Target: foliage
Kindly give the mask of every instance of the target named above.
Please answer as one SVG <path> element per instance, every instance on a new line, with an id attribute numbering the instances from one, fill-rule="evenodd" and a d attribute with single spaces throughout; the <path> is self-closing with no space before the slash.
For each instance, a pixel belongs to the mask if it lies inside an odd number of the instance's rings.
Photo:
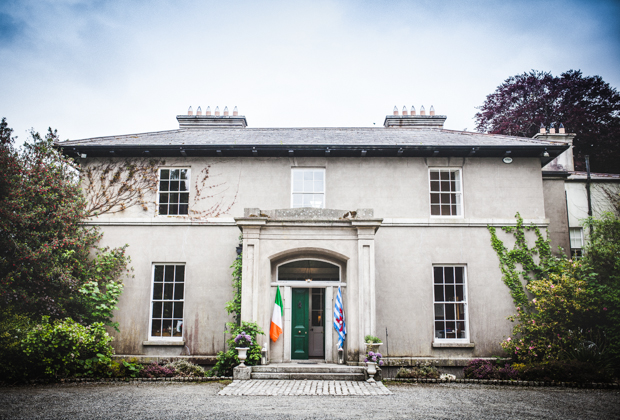
<path id="1" fill-rule="evenodd" d="M 548 361 L 528 364 L 513 364 L 519 379 L 529 381 L 545 381 L 568 382 L 605 382 L 610 380 L 610 371 L 605 371 L 590 363 L 573 360 L 552 360 Z"/>
<path id="2" fill-rule="evenodd" d="M 229 267 L 234 269 L 232 274 L 233 278 L 232 282 L 233 294 L 233 300 L 226 302 L 226 308 L 228 315 L 233 314 L 233 316 L 237 325 L 240 325 L 241 321 L 240 319 L 241 315 L 241 297 L 242 275 L 242 264 L 243 266 L 242 254 L 239 254 L 232 265 Z"/>
<path id="3" fill-rule="evenodd" d="M 26 337 L 29 330 L 34 326 L 34 322 L 26 315 L 15 313 L 9 308 L 0 308 L 0 361 L 0 379 L 9 382 L 14 382 L 24 379 L 28 373 L 28 363 L 23 352 L 21 344 Z"/>
<path id="4" fill-rule="evenodd" d="M 77 376 L 98 377 L 105 373 L 111 361 L 113 351 L 111 344 L 112 339 L 106 331 L 103 323 L 95 323 L 85 327 L 70 319 L 58 320 L 50 323 L 49 317 L 43 317 L 41 323 L 29 331 L 21 346 L 26 356 L 30 377 L 56 378 Z"/>
<path id="5" fill-rule="evenodd" d="M 601 310 L 597 312 L 596 323 L 599 329 L 604 332 L 604 338 L 597 340 L 596 338 L 590 341 L 605 341 L 605 350 L 614 361 L 616 368 L 616 374 L 620 374 L 620 218 L 610 213 L 604 213 L 600 219 L 590 219 L 586 221 L 586 228 L 592 231 L 586 246 L 584 256 L 581 261 L 586 266 L 598 275 L 589 282 L 593 293 L 598 296 Z"/>
<path id="6" fill-rule="evenodd" d="M 135 206 L 141 206 L 144 211 L 148 211 L 147 193 L 155 194 L 158 189 L 158 167 L 166 162 L 155 159 L 96 159 L 85 165 L 80 175 L 83 189 L 86 193 L 86 212 L 88 216 L 95 216 L 120 212 Z"/>
<path id="7" fill-rule="evenodd" d="M 578 170 L 585 170 L 584 155 L 590 155 L 592 170 L 596 172 L 618 173 L 617 161 L 620 157 L 620 144 L 617 140 L 620 135 L 620 93 L 603 80 L 600 76 L 583 76 L 581 71 L 570 70 L 557 77 L 547 72 L 533 71 L 509 77 L 489 95 L 475 116 L 478 131 L 490 133 L 532 137 L 538 132 L 541 124 L 548 126 L 553 122 L 557 126 L 562 123 L 566 126 L 567 132 L 576 133 L 574 141 L 575 164 Z"/>
<path id="8" fill-rule="evenodd" d="M 242 322 L 240 326 L 233 323 L 227 323 L 228 331 L 225 331 L 235 337 L 243 331 L 251 337 L 254 344 L 250 347 L 247 353 L 247 358 L 245 362 L 246 366 L 251 366 L 259 364 L 261 359 L 261 347 L 257 339 L 257 335 L 264 335 L 263 331 L 256 323 Z M 241 363 L 238 358 L 237 351 L 233 348 L 236 346 L 234 338 L 227 340 L 228 350 L 219 352 L 217 356 L 217 361 L 209 373 L 218 376 L 232 376 L 232 371 L 234 367 Z"/>
<path id="9" fill-rule="evenodd" d="M 184 359 L 179 359 L 175 361 L 167 364 L 163 367 L 174 369 L 177 374 L 186 376 L 203 377 L 205 376 L 205 370 L 200 366 L 190 362 Z"/>
<path id="10" fill-rule="evenodd" d="M 382 342 L 378 337 L 370 335 L 366 335 L 364 338 L 365 343 L 382 343 Z"/>
<path id="11" fill-rule="evenodd" d="M 475 359 L 470 361 L 464 369 L 464 377 L 470 379 L 488 379 L 509 380 L 518 379 L 518 372 L 508 363 L 504 363 L 504 366 L 494 360 L 484 359 Z"/>
<path id="12" fill-rule="evenodd" d="M 526 227 L 519 213 L 515 216 L 517 220 L 516 226 L 506 226 L 501 228 L 504 232 L 513 234 L 515 238 L 515 244 L 513 250 L 508 250 L 503 243 L 497 236 L 495 227 L 487 226 L 491 236 L 492 246 L 499 258 L 504 283 L 508 286 L 515 305 L 527 312 L 530 308 L 530 304 L 522 282 L 529 283 L 533 278 L 541 279 L 551 272 L 558 272 L 558 264 L 562 261 L 554 257 L 551 252 L 550 240 L 544 238 L 538 227 L 534 225 Z M 536 238 L 535 247 L 529 248 L 525 235 L 525 231 L 534 231 Z M 538 263 L 533 257 L 538 256 Z"/>
<path id="13" fill-rule="evenodd" d="M 372 362 L 377 363 L 379 366 L 383 366 L 384 363 L 382 359 L 382 354 L 377 352 L 369 351 L 366 356 L 364 362 Z"/>
<path id="14" fill-rule="evenodd" d="M 117 282 L 128 261 L 123 249 L 117 250 L 98 249 L 96 245 L 101 236 L 97 228 L 82 223 L 87 216 L 85 201 L 82 197 L 76 168 L 71 160 L 61 155 L 53 146 L 58 137 L 56 131 L 49 130 L 44 139 L 37 133 L 31 131 L 31 137 L 22 149 L 16 148 L 5 118 L 1 120 L 0 129 L 0 304 L 11 308 L 16 313 L 24 313 L 37 320 L 41 315 L 48 315 L 53 319 L 72 318 L 81 323 L 97 321 L 110 322 L 104 311 L 95 317 L 90 311 L 102 302 L 93 301 L 93 294 L 80 295 L 78 291 L 89 282 L 96 281 L 107 293 L 108 278 Z"/>
<path id="15" fill-rule="evenodd" d="M 409 369 L 405 368 L 400 368 L 396 376 L 398 378 L 417 378 L 438 379 L 440 376 L 439 372 L 435 366 L 433 366 L 431 362 L 419 362 L 414 366 Z"/>
<path id="16" fill-rule="evenodd" d="M 174 367 L 169 367 L 160 365 L 154 362 L 143 366 L 139 373 L 140 377 L 150 378 L 165 377 L 171 377 L 175 376 L 176 371 Z"/>

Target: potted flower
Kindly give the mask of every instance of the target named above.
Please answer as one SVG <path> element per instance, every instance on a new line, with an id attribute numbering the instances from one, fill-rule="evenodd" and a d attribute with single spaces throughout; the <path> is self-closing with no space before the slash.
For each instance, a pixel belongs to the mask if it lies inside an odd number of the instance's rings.
<path id="1" fill-rule="evenodd" d="M 246 367 L 244 363 L 247 357 L 247 352 L 253 343 L 251 337 L 243 331 L 237 335 L 234 340 L 236 347 L 235 347 L 238 352 L 238 357 L 241 362 L 239 366 Z"/>
<path id="2" fill-rule="evenodd" d="M 368 378 L 367 382 L 371 383 L 375 383 L 374 376 L 377 372 L 376 365 L 383 366 L 384 362 L 382 360 L 382 355 L 373 351 L 369 351 L 364 361 L 366 362 L 367 368 Z"/>
<path id="3" fill-rule="evenodd" d="M 382 343 L 381 341 L 378 337 L 370 335 L 366 335 L 364 339 L 365 341 L 367 352 L 371 351 L 375 353 L 379 350 L 379 346 L 383 344 Z"/>

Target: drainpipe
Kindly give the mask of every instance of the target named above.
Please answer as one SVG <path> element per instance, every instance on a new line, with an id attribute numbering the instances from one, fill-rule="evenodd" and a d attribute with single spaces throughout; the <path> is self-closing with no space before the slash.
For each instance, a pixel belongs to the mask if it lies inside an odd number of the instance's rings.
<path id="1" fill-rule="evenodd" d="M 586 155 L 585 158 L 587 174 L 586 187 L 587 196 L 588 212 L 588 217 L 591 218 L 592 216 L 591 189 L 590 190 L 591 179 L 590 166 L 589 159 L 589 155 Z M 590 237 L 592 234 L 592 227 L 590 224 Z"/>

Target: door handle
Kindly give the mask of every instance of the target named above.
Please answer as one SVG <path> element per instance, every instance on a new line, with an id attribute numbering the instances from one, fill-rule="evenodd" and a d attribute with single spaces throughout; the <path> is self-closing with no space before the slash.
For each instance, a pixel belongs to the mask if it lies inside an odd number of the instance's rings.
<path id="1" fill-rule="evenodd" d="M 299 335 L 301 332 L 302 331 L 298 331 Z"/>
<path id="2" fill-rule="evenodd" d="M 307 334 L 307 331 L 304 333 Z"/>

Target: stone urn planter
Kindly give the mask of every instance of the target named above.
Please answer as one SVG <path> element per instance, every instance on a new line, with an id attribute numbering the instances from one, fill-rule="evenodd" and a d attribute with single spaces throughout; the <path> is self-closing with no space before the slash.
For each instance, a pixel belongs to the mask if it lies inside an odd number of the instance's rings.
<path id="1" fill-rule="evenodd" d="M 380 346 L 384 343 L 375 343 L 367 342 L 365 343 L 366 347 L 366 352 L 373 351 L 371 352 L 377 353 L 379 350 L 379 346 Z"/>
<path id="2" fill-rule="evenodd" d="M 249 349 L 249 347 L 236 347 L 236 349 L 238 352 L 238 357 L 241 362 L 239 366 L 241 367 L 245 367 L 246 366 L 244 363 L 247 358 L 247 352 Z"/>
<path id="3" fill-rule="evenodd" d="M 374 376 L 377 372 L 376 367 L 376 363 L 374 362 L 366 362 L 368 377 L 367 382 L 370 383 L 374 383 L 375 381 Z"/>

